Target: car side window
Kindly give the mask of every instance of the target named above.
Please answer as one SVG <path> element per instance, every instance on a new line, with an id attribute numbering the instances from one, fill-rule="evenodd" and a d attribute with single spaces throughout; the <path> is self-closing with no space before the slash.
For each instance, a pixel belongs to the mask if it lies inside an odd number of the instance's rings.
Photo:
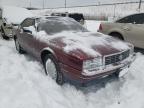
<path id="1" fill-rule="evenodd" d="M 33 19 L 27 18 L 29 19 L 24 20 L 22 24 L 21 25 L 22 29 L 24 27 L 27 27 L 34 26 L 35 22 L 35 20 Z"/>
<path id="2" fill-rule="evenodd" d="M 144 14 L 137 14 L 129 16 L 128 16 L 121 19 L 115 22 L 120 23 L 126 23 L 139 24 L 144 24 Z"/>
<path id="3" fill-rule="evenodd" d="M 139 20 L 139 24 L 144 24 L 144 14 L 141 14 Z"/>
<path id="4" fill-rule="evenodd" d="M 126 17 L 125 17 L 115 22 L 120 23 L 132 23 L 132 16 L 128 16 Z"/>
<path id="5" fill-rule="evenodd" d="M 132 17 L 133 24 L 143 24 L 144 22 L 144 14 L 137 14 Z"/>

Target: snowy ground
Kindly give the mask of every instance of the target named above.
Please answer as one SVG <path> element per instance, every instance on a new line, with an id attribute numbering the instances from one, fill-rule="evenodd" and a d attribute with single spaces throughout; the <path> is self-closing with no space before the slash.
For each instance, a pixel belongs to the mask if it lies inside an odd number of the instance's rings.
<path id="1" fill-rule="evenodd" d="M 87 20 L 86 21 L 86 28 L 91 31 L 93 32 L 97 31 L 97 30 L 99 27 L 100 21 Z"/>
<path id="2" fill-rule="evenodd" d="M 15 49 L 13 41 L 5 41 L 0 38 L 0 108 L 144 108 L 144 70 L 143 72 L 144 66 L 144 57 L 141 53 L 137 53 L 137 58 L 130 68 L 129 73 L 125 77 L 118 80 L 112 79 L 114 80 L 102 81 L 105 83 L 96 83 L 95 85 L 84 88 L 77 88 L 71 85 L 67 84 L 62 86 L 58 86 L 53 80 L 44 74 L 43 66 L 38 62 L 31 57 L 27 55 L 19 55 Z M 88 21 L 89 25 L 86 27 L 90 28 L 91 26 L 94 31 L 94 26 L 98 27 L 98 23 L 93 23 Z"/>

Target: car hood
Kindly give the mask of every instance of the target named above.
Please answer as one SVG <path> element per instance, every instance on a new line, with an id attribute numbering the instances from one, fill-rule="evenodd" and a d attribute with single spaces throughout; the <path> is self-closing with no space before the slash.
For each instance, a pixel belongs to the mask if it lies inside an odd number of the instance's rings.
<path id="1" fill-rule="evenodd" d="M 48 37 L 50 38 L 46 39 L 45 39 L 51 46 L 56 47 L 60 49 L 66 53 L 77 57 L 81 59 L 85 59 L 92 58 L 99 56 L 103 56 L 115 53 L 129 49 L 129 48 L 128 44 L 124 42 L 114 38 L 110 36 L 105 35 L 100 33 L 82 32 L 61 32 L 63 33 L 59 33 Z"/>

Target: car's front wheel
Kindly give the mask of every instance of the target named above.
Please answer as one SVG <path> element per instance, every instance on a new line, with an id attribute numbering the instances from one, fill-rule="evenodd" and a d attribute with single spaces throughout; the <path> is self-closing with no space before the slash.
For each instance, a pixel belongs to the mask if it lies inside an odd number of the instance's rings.
<path id="1" fill-rule="evenodd" d="M 44 58 L 44 64 L 46 75 L 48 75 L 60 85 L 62 85 L 64 82 L 63 74 L 62 74 L 59 64 L 58 64 L 56 59 L 55 58 L 52 54 L 47 54 Z"/>
<path id="2" fill-rule="evenodd" d="M 24 52 L 24 51 L 20 45 L 17 39 L 15 39 L 15 46 L 17 51 L 21 54 L 25 53 Z"/>

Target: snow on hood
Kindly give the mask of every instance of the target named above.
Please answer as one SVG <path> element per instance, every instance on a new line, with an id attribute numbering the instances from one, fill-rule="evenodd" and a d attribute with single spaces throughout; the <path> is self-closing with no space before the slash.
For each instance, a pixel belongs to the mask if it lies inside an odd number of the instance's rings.
<path id="1" fill-rule="evenodd" d="M 109 50 L 109 48 L 112 48 L 118 51 L 120 51 L 124 50 L 129 49 L 129 47 L 126 43 L 111 37 L 100 33 L 84 32 L 78 32 L 66 31 L 52 35 L 49 35 L 43 31 L 39 31 L 41 32 L 33 32 L 33 33 L 36 37 L 36 38 L 41 40 L 44 41 L 48 42 L 54 45 L 55 46 L 57 46 L 62 47 L 58 45 L 61 44 L 59 43 L 63 44 L 62 49 L 67 53 L 72 52 L 78 50 L 83 52 L 88 55 L 96 57 L 97 56 L 102 56 L 101 52 L 98 51 L 99 47 L 100 49 L 104 48 Z M 31 31 L 35 31 L 34 30 L 31 26 Z"/>
<path id="2" fill-rule="evenodd" d="M 77 50 L 77 49 L 82 51 L 87 54 L 93 56 L 101 56 L 101 52 L 98 51 L 98 47 L 105 48 L 110 47 L 114 48 L 118 50 L 124 50 L 129 48 L 128 45 L 121 41 L 119 41 L 117 40 L 104 35 L 102 35 L 98 33 L 93 34 L 89 33 L 77 33 L 67 32 L 63 32 L 58 34 L 57 34 L 52 37 L 53 38 L 58 38 L 59 36 L 63 36 L 61 41 L 65 44 L 64 49 L 65 52 L 69 53 L 69 52 Z"/>
<path id="3" fill-rule="evenodd" d="M 28 10 L 24 8 L 19 7 L 7 6 L 1 6 L 1 7 L 3 11 L 3 18 L 7 18 L 6 19 L 8 23 L 20 24 L 24 19 L 28 17 L 32 17 L 33 16 L 31 12 Z"/>

